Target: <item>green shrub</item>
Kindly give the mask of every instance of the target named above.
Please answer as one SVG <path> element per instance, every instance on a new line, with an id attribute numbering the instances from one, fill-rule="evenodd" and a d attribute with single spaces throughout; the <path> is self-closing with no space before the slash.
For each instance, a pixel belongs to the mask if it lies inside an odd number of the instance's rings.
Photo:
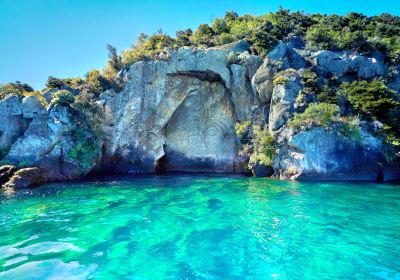
<path id="1" fill-rule="evenodd" d="M 242 148 L 239 152 L 240 155 L 248 158 L 249 160 L 247 168 L 252 168 L 258 163 L 267 166 L 272 166 L 274 160 L 276 155 L 276 141 L 273 135 L 269 133 L 267 127 L 256 124 L 257 122 L 246 121 L 244 122 L 236 124 L 236 133 L 240 140 L 242 144 Z"/>
<path id="2" fill-rule="evenodd" d="M 296 129 L 305 129 L 309 127 L 316 126 L 320 126 L 325 128 L 329 128 L 333 123 L 338 122 L 340 118 L 339 113 L 339 108 L 337 105 L 325 103 L 312 103 L 306 109 L 303 113 L 295 113 L 293 118 L 289 122 L 289 126 Z"/>
<path id="3" fill-rule="evenodd" d="M 249 163 L 249 168 L 253 168 L 255 164 L 260 163 L 266 166 L 272 166 L 274 160 L 276 156 L 276 141 L 273 135 L 270 134 L 267 128 L 262 129 L 260 126 L 253 126 L 252 131 L 252 136 L 253 152 L 250 156 Z"/>
<path id="4" fill-rule="evenodd" d="M 62 79 L 51 76 L 49 76 L 47 81 L 46 84 L 46 88 L 49 89 L 54 88 L 61 89 L 65 87 L 69 87 L 73 89 L 78 89 L 84 82 L 84 80 L 83 79 L 79 77 L 75 78 L 66 78 Z"/>
<path id="5" fill-rule="evenodd" d="M 216 18 L 212 21 L 211 26 L 215 34 L 224 34 L 222 33 L 228 34 L 229 32 L 229 28 L 228 24 L 225 19 L 220 18 Z"/>
<path id="6" fill-rule="evenodd" d="M 51 103 L 60 105 L 65 106 L 69 106 L 75 101 L 75 97 L 69 91 L 65 90 L 61 90 L 57 92 L 53 95 L 53 97 Z"/>
<path id="7" fill-rule="evenodd" d="M 230 34 L 226 33 L 223 33 L 214 38 L 214 45 L 222 45 L 234 42 L 235 40 L 234 36 Z"/>
<path id="8" fill-rule="evenodd" d="M 350 83 L 343 83 L 340 88 L 346 95 L 350 103 L 356 111 L 371 119 L 376 119 L 387 123 L 389 116 L 400 104 L 396 99 L 394 92 L 388 89 L 382 80 L 377 79 L 372 81 L 357 81 Z"/>
<path id="9" fill-rule="evenodd" d="M 212 36 L 213 38 L 214 33 L 213 29 L 207 24 L 201 24 L 198 28 L 193 34 L 190 38 L 190 40 L 194 45 L 203 46 L 211 46 Z"/>
<path id="10" fill-rule="evenodd" d="M 177 47 L 189 46 L 191 45 L 190 38 L 193 34 L 193 31 L 189 28 L 185 30 L 180 30 L 176 32 L 176 41 Z"/>
<path id="11" fill-rule="evenodd" d="M 245 121 L 241 123 L 239 122 L 238 122 L 235 127 L 236 135 L 238 136 L 242 143 L 244 143 L 248 142 L 249 138 L 249 130 L 251 127 L 251 121 Z"/>
<path id="12" fill-rule="evenodd" d="M 73 147 L 67 155 L 67 159 L 71 161 L 77 161 L 82 168 L 86 169 L 90 169 L 94 164 L 97 157 L 99 153 L 99 148 L 98 143 L 96 137 L 91 133 L 82 129 L 77 129 L 72 133 L 72 137 L 75 143 Z"/>
<path id="13" fill-rule="evenodd" d="M 337 89 L 338 88 L 327 85 L 324 85 L 319 91 L 317 94 L 317 100 L 322 103 L 338 104 L 339 102 L 339 97 L 337 94 Z"/>
<path id="14" fill-rule="evenodd" d="M 346 138 L 347 138 L 357 143 L 361 143 L 363 139 L 359 125 L 354 123 L 349 122 L 347 123 L 341 123 L 338 128 L 339 133 Z"/>
<path id="15" fill-rule="evenodd" d="M 27 93 L 32 92 L 34 91 L 32 87 L 29 85 L 25 83 L 21 83 L 17 81 L 18 82 L 12 83 L 8 83 L 4 85 L 0 85 L 0 99 L 1 99 L 10 94 L 16 94 L 22 97 L 26 95 Z"/>
<path id="16" fill-rule="evenodd" d="M 297 74 L 296 70 L 295 70 L 291 68 L 278 72 L 274 77 L 273 80 L 273 84 L 276 85 L 283 85 L 289 82 L 289 80 L 288 76 L 292 76 Z"/>

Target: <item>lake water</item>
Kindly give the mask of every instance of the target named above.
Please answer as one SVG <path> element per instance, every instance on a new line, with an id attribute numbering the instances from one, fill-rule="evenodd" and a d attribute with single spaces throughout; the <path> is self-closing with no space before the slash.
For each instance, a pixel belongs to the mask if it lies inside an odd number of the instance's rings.
<path id="1" fill-rule="evenodd" d="M 21 191 L 13 194 L 0 194 L 0 279 L 182 279 L 400 279 L 400 185 L 390 185 L 366 183 L 319 183 L 289 182 L 257 178 L 192 176 L 174 176 L 123 178 L 107 182 L 86 182 L 48 185 L 38 189 Z"/>

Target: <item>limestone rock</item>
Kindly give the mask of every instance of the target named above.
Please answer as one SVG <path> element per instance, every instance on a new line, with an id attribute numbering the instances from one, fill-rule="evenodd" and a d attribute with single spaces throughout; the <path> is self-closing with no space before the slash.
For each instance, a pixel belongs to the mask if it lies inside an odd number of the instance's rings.
<path id="1" fill-rule="evenodd" d="M 73 160 L 68 156 L 71 150 L 76 144 L 72 136 L 72 132 L 77 128 L 77 126 L 71 116 L 68 108 L 63 106 L 56 105 L 51 108 L 48 114 L 34 118 L 29 125 L 23 136 L 19 138 L 12 146 L 6 158 L 9 161 L 18 163 L 22 161 L 29 162 L 30 165 L 46 169 L 48 172 L 48 178 L 63 178 L 72 179 L 88 173 L 94 166 L 82 166 L 78 160 Z"/>
<path id="2" fill-rule="evenodd" d="M 322 128 L 314 128 L 310 130 L 300 132 L 289 137 L 287 147 L 282 146 L 280 153 L 274 164 L 274 168 L 279 173 L 282 178 L 289 179 L 334 180 L 363 180 L 374 181 L 378 179 L 391 180 L 395 178 L 393 173 L 394 167 L 388 163 L 382 151 L 382 142 L 365 131 L 362 132 L 362 141 L 358 142 L 347 138 L 334 131 L 327 130 Z M 397 174 L 398 179 L 400 174 Z"/>
<path id="3" fill-rule="evenodd" d="M 1 166 L 0 167 L 0 186 L 1 186 L 7 182 L 9 182 L 8 181 L 14 173 L 16 171 L 16 167 L 12 165 L 3 165 Z"/>
<path id="4" fill-rule="evenodd" d="M 275 64 L 280 63 L 280 68 L 283 70 L 291 68 L 297 70 L 306 67 L 306 62 L 304 58 L 299 54 L 298 54 L 294 48 L 289 47 L 286 43 L 282 42 L 280 42 L 268 55 L 267 57 L 269 61 Z"/>
<path id="5" fill-rule="evenodd" d="M 271 99 L 274 86 L 273 83 L 273 79 L 275 75 L 279 70 L 283 70 L 291 68 L 297 70 L 298 70 L 307 66 L 306 60 L 300 55 L 298 50 L 292 46 L 302 47 L 302 44 L 294 39 L 288 43 L 281 42 L 270 52 L 262 65 L 258 69 L 252 79 L 252 85 L 255 91 L 259 94 L 260 100 L 264 103 L 269 103 Z"/>
<path id="6" fill-rule="evenodd" d="M 241 40 L 237 41 L 219 46 L 213 47 L 208 49 L 221 50 L 237 53 L 246 52 L 244 51 L 250 52 L 250 46 L 251 46 L 248 41 L 244 40 Z"/>
<path id="7" fill-rule="evenodd" d="M 325 51 L 320 51 L 314 54 L 314 60 L 317 67 L 319 73 L 324 76 L 333 75 L 337 77 L 341 77 L 347 73 L 355 73 L 358 78 L 362 78 L 367 79 L 379 76 L 385 75 L 387 71 L 386 67 L 383 62 L 379 57 L 366 57 L 361 55 L 348 52 L 335 52 L 329 51 L 323 50 Z"/>
<path id="8" fill-rule="evenodd" d="M 397 92 L 400 100 L 400 65 L 397 65 L 393 73 L 393 77 L 389 84 L 388 83 L 388 88 Z"/>
<path id="9" fill-rule="evenodd" d="M 16 95 L 9 95 L 0 101 L 0 149 L 2 152 L 7 151 L 18 137 L 22 135 L 28 125 L 29 121 L 23 118 L 21 108 L 21 102 L 20 98 Z"/>
<path id="10" fill-rule="evenodd" d="M 36 96 L 27 96 L 22 99 L 21 110 L 22 110 L 22 114 L 24 118 L 35 118 L 36 116 L 45 114 L 45 109 Z"/>
<path id="11" fill-rule="evenodd" d="M 49 104 L 50 103 L 53 97 L 53 95 L 59 91 L 60 90 L 56 88 L 52 88 L 50 89 L 49 89 L 44 92 L 43 91 L 43 96 L 46 100 Z"/>
<path id="12" fill-rule="evenodd" d="M 153 172 L 157 169 L 163 169 L 184 171 L 197 170 L 223 172 L 235 172 L 236 158 L 238 147 L 234 127 L 237 120 L 245 118 L 247 113 L 259 104 L 259 99 L 254 93 L 250 83 L 251 75 L 260 61 L 249 55 L 243 55 L 239 64 L 231 64 L 227 58 L 229 51 L 217 49 L 206 50 L 181 48 L 170 52 L 170 59 L 166 61 L 141 61 L 131 66 L 128 73 L 130 78 L 122 92 L 113 97 L 104 99 L 104 107 L 114 115 L 108 119 L 115 121 L 109 131 L 109 143 L 103 149 L 107 152 L 102 156 L 115 163 L 113 170 L 136 173 L 141 172 Z"/>
<path id="13" fill-rule="evenodd" d="M 260 67 L 255 74 L 252 79 L 252 84 L 254 88 L 255 91 L 257 92 L 262 103 L 269 103 L 271 99 L 274 86 L 273 83 L 273 78 L 276 73 L 277 73 L 278 69 L 275 65 L 269 64 L 269 60 L 266 60 Z"/>
<path id="14" fill-rule="evenodd" d="M 290 72 L 284 75 L 287 81 L 283 84 L 279 84 L 274 87 L 272 96 L 271 100 L 269 118 L 269 128 L 270 132 L 274 132 L 286 124 L 288 119 L 292 116 L 295 110 L 295 101 L 302 87 L 299 76 L 296 72 Z"/>
<path id="15" fill-rule="evenodd" d="M 28 168 L 24 168 L 17 171 L 4 186 L 6 188 L 23 188 L 36 186 L 50 181 L 54 181 L 55 179 L 56 178 L 49 177 L 49 172 L 46 170 L 41 168 L 35 167 L 30 167 Z"/>
<path id="16" fill-rule="evenodd" d="M 0 100 L 0 115 L 2 115 L 17 116 L 22 115 L 21 108 L 21 101 L 19 97 L 15 94 L 7 95 L 4 99 Z"/>

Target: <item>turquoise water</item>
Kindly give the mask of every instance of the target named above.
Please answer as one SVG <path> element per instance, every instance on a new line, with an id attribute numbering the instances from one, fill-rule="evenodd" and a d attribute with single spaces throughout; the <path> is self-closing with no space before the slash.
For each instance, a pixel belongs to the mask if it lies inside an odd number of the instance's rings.
<path id="1" fill-rule="evenodd" d="M 160 177 L 144 177 L 106 182 L 91 182 L 49 185 L 39 189 L 22 191 L 14 194 L 0 195 L 0 279 L 227 279 L 400 279 L 400 186 L 392 185 L 337 183 L 311 183 L 289 182 L 253 178 L 190 176 L 164 176 Z"/>

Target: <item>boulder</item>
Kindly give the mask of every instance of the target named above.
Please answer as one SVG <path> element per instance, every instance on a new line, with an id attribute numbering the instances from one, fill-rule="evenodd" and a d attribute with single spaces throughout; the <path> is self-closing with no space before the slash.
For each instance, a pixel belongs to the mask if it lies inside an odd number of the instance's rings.
<path id="1" fill-rule="evenodd" d="M 46 113 L 46 111 L 44 107 L 40 102 L 37 97 L 32 95 L 32 96 L 23 97 L 21 107 L 23 117 L 32 119 L 39 115 L 42 115 Z"/>
<path id="2" fill-rule="evenodd" d="M 52 88 L 50 89 L 49 89 L 44 92 L 43 91 L 43 96 L 46 100 L 49 104 L 50 103 L 52 99 L 54 94 L 58 92 L 60 90 L 57 88 Z"/>
<path id="3" fill-rule="evenodd" d="M 302 88 L 300 78 L 297 72 L 290 71 L 284 74 L 283 74 L 286 81 L 285 83 L 276 85 L 273 90 L 270 106 L 269 121 L 269 132 L 275 132 L 287 123 L 288 119 L 292 116 L 295 111 L 295 101 L 298 95 Z"/>
<path id="4" fill-rule="evenodd" d="M 20 98 L 16 95 L 7 95 L 4 99 L 0 100 L 0 149 L 2 152 L 2 154 L 9 149 L 14 142 L 22 135 L 29 123 L 29 121 L 23 118 L 21 108 L 21 102 Z"/>
<path id="5" fill-rule="evenodd" d="M 269 103 L 271 99 L 274 86 L 273 82 L 273 78 L 276 73 L 277 73 L 278 69 L 277 65 L 270 64 L 268 60 L 266 60 L 259 68 L 255 74 L 252 78 L 252 85 L 254 89 L 258 94 L 260 99 L 263 104 L 267 104 Z"/>
<path id="6" fill-rule="evenodd" d="M 7 95 L 4 99 L 0 100 L 0 115 L 17 116 L 22 115 L 21 108 L 21 100 L 19 96 L 15 94 Z"/>
<path id="7" fill-rule="evenodd" d="M 12 165 L 3 165 L 1 166 L 0 167 L 0 186 L 1 186 L 7 182 L 9 182 L 8 181 L 14 173 L 16 171 L 16 167 Z"/>
<path id="8" fill-rule="evenodd" d="M 17 171 L 14 174 L 4 186 L 6 188 L 20 188 L 31 187 L 39 185 L 50 181 L 54 181 L 54 178 L 49 178 L 49 173 L 47 170 L 40 168 L 34 167 L 30 167 L 28 168 L 24 168 Z"/>
<path id="9" fill-rule="evenodd" d="M 219 46 L 213 47 L 208 49 L 221 50 L 237 53 L 246 52 L 246 51 L 248 52 L 252 51 L 250 49 L 251 46 L 249 42 L 245 40 L 241 40 L 237 41 Z"/>
<path id="10" fill-rule="evenodd" d="M 358 78 L 370 79 L 376 77 L 385 75 L 387 71 L 387 68 L 378 54 L 376 57 L 367 57 L 356 53 L 352 53 L 347 51 L 339 52 L 334 52 L 325 50 L 317 52 L 313 55 L 315 64 L 319 73 L 324 76 L 332 75 L 337 77 L 341 77 L 347 73 L 352 74 L 354 73 Z"/>
<path id="11" fill-rule="evenodd" d="M 280 152 L 274 163 L 275 170 L 279 173 L 281 178 L 288 179 L 323 180 L 365 180 L 369 181 L 384 180 L 400 179 L 400 172 L 395 177 L 393 171 L 399 169 L 388 162 L 383 152 L 383 143 L 378 139 L 367 132 L 362 130 L 362 141 L 357 141 L 345 137 L 336 131 L 316 127 L 309 130 L 291 134 L 288 138 L 287 146 L 281 145 Z"/>
<path id="12" fill-rule="evenodd" d="M 270 63 L 276 64 L 280 64 L 281 71 L 282 70 L 288 69 L 290 68 L 298 70 L 307 66 L 305 59 L 299 54 L 297 53 L 295 49 L 291 47 L 287 44 L 283 42 L 280 42 L 272 51 L 268 53 L 267 58 L 268 59 Z"/>
<path id="13" fill-rule="evenodd" d="M 367 57 L 359 55 L 357 55 L 352 58 L 353 62 L 352 69 L 357 72 L 358 77 L 361 78 L 366 79 L 370 79 L 375 77 L 384 76 L 387 72 L 387 68 L 383 62 L 383 61 L 378 58 L 372 57 Z"/>
<path id="14" fill-rule="evenodd" d="M 339 77 L 350 71 L 351 60 L 347 56 L 340 53 L 324 50 L 316 53 L 314 58 L 317 69 L 320 74 L 324 76 L 331 75 Z"/>
<path id="15" fill-rule="evenodd" d="M 294 39 L 287 44 L 280 42 L 267 56 L 267 57 L 254 75 L 252 79 L 252 85 L 255 91 L 257 92 L 262 103 L 269 103 L 271 99 L 274 86 L 273 83 L 273 79 L 275 75 L 278 71 L 287 69 L 291 68 L 297 70 L 301 69 L 307 66 L 307 63 L 303 56 L 299 54 L 298 50 L 293 48 L 294 45 L 301 46 L 301 44 Z"/>

